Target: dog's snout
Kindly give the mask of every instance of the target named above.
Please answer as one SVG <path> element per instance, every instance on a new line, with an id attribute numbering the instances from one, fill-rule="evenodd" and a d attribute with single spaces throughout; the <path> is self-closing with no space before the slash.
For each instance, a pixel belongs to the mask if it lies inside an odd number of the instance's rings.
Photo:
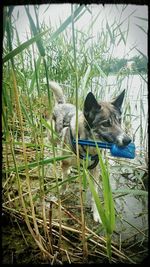
<path id="1" fill-rule="evenodd" d="M 129 136 L 125 136 L 122 141 L 123 145 L 123 146 L 127 146 L 131 141 L 131 138 Z"/>
<path id="2" fill-rule="evenodd" d="M 117 142 L 115 143 L 119 146 L 126 146 L 132 141 L 130 137 L 128 135 L 124 134 L 121 134 L 123 135 L 119 135 L 117 138 Z"/>

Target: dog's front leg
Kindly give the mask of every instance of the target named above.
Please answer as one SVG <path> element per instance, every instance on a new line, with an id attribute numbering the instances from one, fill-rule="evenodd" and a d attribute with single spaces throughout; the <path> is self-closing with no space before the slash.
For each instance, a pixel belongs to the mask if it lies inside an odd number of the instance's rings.
<path id="1" fill-rule="evenodd" d="M 97 222 L 101 223 L 101 219 L 96 206 L 93 196 L 92 195 L 91 204 L 91 209 L 93 213 L 93 218 L 95 222 Z M 94 168 L 95 169 L 90 170 L 90 174 L 93 176 L 94 180 L 94 185 L 96 193 L 98 194 L 98 187 L 99 175 L 99 171 L 98 166 Z"/>
<path id="2" fill-rule="evenodd" d="M 62 161 L 61 165 L 62 173 L 62 182 L 67 179 L 70 172 L 70 166 L 67 161 Z M 62 184 L 60 189 L 61 193 L 61 194 L 65 194 L 67 192 L 68 188 L 68 182 L 66 182 Z"/>
<path id="3" fill-rule="evenodd" d="M 70 172 L 70 168 L 71 164 L 69 159 L 65 159 L 67 160 L 62 160 L 61 164 L 62 174 L 62 182 L 67 179 Z M 66 153 L 62 150 L 66 148 L 66 144 L 68 143 L 68 134 L 69 128 L 67 127 L 65 127 L 61 132 L 62 139 L 61 144 L 61 150 L 62 148 L 61 154 L 62 156 Z M 68 188 L 68 182 L 66 182 L 62 184 L 60 189 L 61 193 L 61 194 L 65 194 Z"/>

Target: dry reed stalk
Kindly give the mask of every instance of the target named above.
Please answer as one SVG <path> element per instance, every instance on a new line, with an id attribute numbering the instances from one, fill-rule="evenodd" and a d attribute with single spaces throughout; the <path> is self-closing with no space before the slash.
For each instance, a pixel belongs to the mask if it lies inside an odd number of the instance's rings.
<path id="1" fill-rule="evenodd" d="M 100 241 L 100 243 L 96 242 L 97 241 L 93 241 L 97 243 L 94 244 L 98 244 L 97 245 L 105 250 L 106 250 L 106 238 L 98 236 L 97 234 L 87 227 L 85 227 L 85 229 L 87 232 L 85 234 L 87 241 L 88 239 L 89 234 L 93 234 L 91 235 L 97 238 L 96 239 Z M 116 248 L 113 244 L 115 242 L 112 242 L 112 252 L 117 256 L 125 260 L 127 257 L 127 256 Z M 80 231 L 71 227 L 70 227 L 63 225 L 62 224 L 62 229 L 74 232 L 74 233 L 78 233 L 80 234 L 83 232 L 81 231 Z M 62 210 L 78 223 L 80 225 L 81 225 L 81 221 L 78 219 L 64 208 L 63 206 L 62 209 Z M 54 222 L 53 221 L 53 226 L 58 226 L 58 223 Z M 56 205 L 58 205 L 57 202 L 54 201 Z M 104 242 L 105 246 L 101 244 L 101 241 L 103 244 Z M 128 258 L 130 262 L 131 261 L 132 262 L 133 261 Z M 92 240 L 91 238 L 90 241 Z"/>
<path id="2" fill-rule="evenodd" d="M 14 92 L 16 104 L 16 107 L 19 121 L 21 130 L 22 143 L 23 149 L 23 154 L 25 163 L 26 181 L 28 189 L 31 208 L 32 217 L 35 231 L 35 234 L 31 227 L 30 223 L 28 219 L 25 203 L 22 194 L 22 190 L 19 190 L 20 198 L 21 196 L 22 205 L 24 210 L 25 216 L 25 220 L 27 224 L 28 228 L 30 232 L 34 238 L 36 242 L 39 246 L 42 252 L 44 253 L 51 259 L 54 257 L 44 249 L 42 242 L 41 236 L 39 232 L 38 226 L 36 221 L 36 217 L 32 197 L 30 184 L 29 171 L 27 165 L 28 164 L 27 160 L 26 147 L 24 137 L 23 122 L 21 109 L 19 99 L 18 91 L 17 87 L 17 83 L 14 71 L 12 68 L 12 73 L 14 85 Z M 19 189 L 21 189 L 21 187 L 19 175 L 18 174 Z M 17 164 L 16 165 L 17 167 Z"/>
<path id="3" fill-rule="evenodd" d="M 105 255 L 106 258 L 106 254 L 104 254 L 104 251 L 106 251 L 106 241 L 104 237 L 101 237 L 97 235 L 97 234 L 87 227 L 86 228 L 86 233 L 85 235 L 88 240 L 92 243 L 94 244 L 102 250 L 102 252 L 100 251 L 98 252 L 102 255 L 101 256 Z M 118 261 L 119 259 L 122 261 L 127 261 L 127 260 L 131 263 L 135 263 L 135 262 L 122 252 L 119 250 L 113 245 L 112 246 L 112 261 Z M 75 229 L 62 224 L 61 226 L 63 231 L 68 231 L 72 233 L 78 234 L 82 236 L 82 231 L 80 230 Z M 18 214 L 16 215 L 21 216 L 21 214 L 24 218 L 24 212 L 18 211 L 15 209 L 13 209 L 3 205 L 3 208 L 11 212 L 13 212 L 13 214 Z M 82 252 L 82 249 L 78 246 L 74 245 L 70 240 L 63 235 L 62 234 L 62 238 L 68 242 L 77 249 L 81 251 L 79 252 Z M 58 228 L 58 231 L 59 229 L 59 223 L 55 222 L 52 222 L 52 227 Z M 38 218 L 36 218 L 39 225 L 43 226 L 43 220 Z M 52 229 L 52 233 L 56 235 L 59 239 L 59 231 L 57 233 L 56 230 Z M 92 234 L 95 239 L 96 237 L 96 241 L 92 238 L 88 239 L 90 233 L 91 234 Z M 47 220 L 47 227 L 49 230 L 49 220 Z M 29 220 L 34 218 L 30 215 L 28 215 Z M 36 240 L 35 240 L 38 245 L 39 247 L 39 242 Z M 42 251 L 45 253 L 45 249 Z M 46 245 L 46 240 L 44 242 Z M 48 251 L 46 254 L 47 255 L 48 255 Z M 41 249 L 42 249 L 41 245 L 40 248 Z M 103 244 L 100 243 L 102 242 Z M 114 257 L 115 255 L 115 259 Z M 22 217 L 21 218 L 22 220 Z M 81 225 L 81 222 L 80 223 Z"/>

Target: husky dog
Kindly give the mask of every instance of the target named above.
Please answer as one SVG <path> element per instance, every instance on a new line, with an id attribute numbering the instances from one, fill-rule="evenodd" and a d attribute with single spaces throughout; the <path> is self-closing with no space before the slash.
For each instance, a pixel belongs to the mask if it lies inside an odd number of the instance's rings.
<path id="1" fill-rule="evenodd" d="M 116 144 L 119 146 L 126 146 L 131 142 L 131 138 L 127 135 L 121 127 L 121 108 L 125 93 L 125 89 L 116 99 L 109 102 L 98 102 L 92 92 L 88 93 L 84 102 L 84 106 L 83 111 L 78 110 L 78 139 L 97 140 L 111 142 Z M 55 123 L 55 129 L 57 133 L 61 135 L 62 141 L 62 147 L 70 147 L 73 151 L 75 155 L 76 153 L 76 145 L 73 144 L 73 141 L 76 137 L 76 107 L 70 103 L 66 103 L 62 88 L 55 82 L 51 80 L 50 86 L 54 94 L 56 102 L 54 108 L 52 117 Z M 91 157 L 88 168 L 91 174 L 94 178 L 96 182 L 96 179 L 99 174 L 97 166 L 98 162 L 98 156 L 96 150 L 96 148 L 88 147 L 88 152 Z M 61 164 L 63 176 L 63 178 L 67 178 L 69 172 L 69 168 L 75 164 L 76 164 L 76 155 L 68 159 L 63 160 Z M 92 199 L 91 203 L 93 214 L 94 221 L 100 222 L 99 216 L 94 200 Z M 79 155 L 82 161 L 86 153 L 87 147 L 79 146 Z M 98 185 L 95 181 L 95 190 L 98 192 Z"/>

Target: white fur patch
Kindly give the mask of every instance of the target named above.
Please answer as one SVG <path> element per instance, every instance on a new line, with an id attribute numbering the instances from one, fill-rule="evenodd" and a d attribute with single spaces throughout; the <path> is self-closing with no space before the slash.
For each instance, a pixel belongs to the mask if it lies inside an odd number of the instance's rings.
<path id="1" fill-rule="evenodd" d="M 93 200 L 92 204 L 92 208 L 93 216 L 94 221 L 97 222 L 102 223 L 101 219 L 98 212 L 95 202 Z"/>
<path id="2" fill-rule="evenodd" d="M 117 137 L 117 141 L 118 145 L 122 146 L 123 144 L 123 139 L 125 138 L 125 134 L 123 133 L 118 136 Z"/>

